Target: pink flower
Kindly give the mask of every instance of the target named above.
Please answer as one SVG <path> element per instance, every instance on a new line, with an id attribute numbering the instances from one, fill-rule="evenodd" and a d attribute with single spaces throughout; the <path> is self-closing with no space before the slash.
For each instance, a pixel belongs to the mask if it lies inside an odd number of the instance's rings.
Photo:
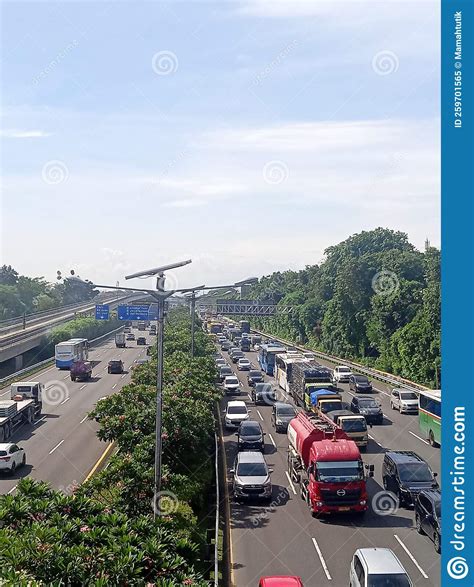
<path id="1" fill-rule="evenodd" d="M 90 531 L 90 530 L 89 526 L 85 525 L 83 525 L 82 527 L 81 525 L 80 532 L 82 533 Z"/>

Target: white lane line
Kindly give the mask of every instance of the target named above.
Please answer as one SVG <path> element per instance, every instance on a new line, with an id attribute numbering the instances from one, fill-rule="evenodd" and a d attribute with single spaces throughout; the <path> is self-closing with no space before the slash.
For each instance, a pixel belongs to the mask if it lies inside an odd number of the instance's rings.
<path id="1" fill-rule="evenodd" d="M 51 454 L 58 448 L 59 448 L 64 441 L 64 439 L 62 440 L 50 451 L 49 450 L 49 454 Z"/>
<path id="2" fill-rule="evenodd" d="M 427 445 L 429 446 L 429 442 L 412 432 L 410 431 L 408 431 L 410 434 Z"/>
<path id="3" fill-rule="evenodd" d="M 277 448 L 276 445 L 276 444 L 270 432 L 268 435 L 270 439 L 271 442 L 275 448 Z"/>
<path id="4" fill-rule="evenodd" d="M 252 401 L 252 399 L 250 393 L 247 393 L 247 396 L 250 401 Z"/>
<path id="5" fill-rule="evenodd" d="M 46 416 L 43 416 L 43 417 L 36 421 L 35 421 L 33 425 L 35 426 L 46 419 Z"/>
<path id="6" fill-rule="evenodd" d="M 65 375 L 67 376 L 63 377 L 63 380 L 67 379 L 67 378 L 71 376 L 69 375 Z"/>
<path id="7" fill-rule="evenodd" d="M 88 415 L 86 415 L 80 422 L 80 424 L 84 423 L 88 418 Z"/>
<path id="8" fill-rule="evenodd" d="M 318 544 L 315 538 L 313 536 L 312 541 L 314 546 L 317 552 L 321 562 L 323 568 L 328 579 L 328 580 L 332 580 L 332 579 L 325 561 Z"/>
<path id="9" fill-rule="evenodd" d="M 374 387 L 373 389 L 379 393 L 386 395 L 388 397 L 390 397 L 391 394 L 389 393 Z"/>
<path id="10" fill-rule="evenodd" d="M 16 484 L 14 487 L 10 489 L 7 493 L 9 495 L 11 494 L 16 490 L 17 486 Z"/>
<path id="11" fill-rule="evenodd" d="M 84 385 L 80 387 L 80 390 L 84 389 L 86 386 L 86 384 L 84 384 Z"/>
<path id="12" fill-rule="evenodd" d="M 287 478 L 291 488 L 294 494 L 296 495 L 297 493 L 293 483 L 287 471 L 285 471 L 285 474 Z"/>
<path id="13" fill-rule="evenodd" d="M 69 401 L 70 399 L 70 397 L 68 397 L 59 404 L 62 405 Z"/>
<path id="14" fill-rule="evenodd" d="M 122 380 L 126 375 L 124 373 L 121 377 Z"/>
<path id="15" fill-rule="evenodd" d="M 428 579 L 428 576 L 419 564 L 415 558 L 400 538 L 395 534 L 394 536 L 404 550 L 418 569 L 422 575 L 425 579 Z"/>
<path id="16" fill-rule="evenodd" d="M 258 409 L 256 410 L 258 415 L 262 421 L 264 420 L 259 410 Z"/>
<path id="17" fill-rule="evenodd" d="M 117 387 L 117 383 L 115 383 L 112 387 L 112 389 L 115 389 Z"/>

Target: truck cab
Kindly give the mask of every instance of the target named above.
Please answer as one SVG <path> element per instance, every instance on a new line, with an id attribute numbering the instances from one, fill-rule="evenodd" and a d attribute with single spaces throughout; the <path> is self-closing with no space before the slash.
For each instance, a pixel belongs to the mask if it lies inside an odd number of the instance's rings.
<path id="1" fill-rule="evenodd" d="M 26 381 L 20 382 L 12 383 L 10 389 L 10 398 L 16 401 L 34 400 L 37 413 L 41 413 L 42 403 L 42 397 L 45 387 L 43 383 L 35 381 Z"/>
<path id="2" fill-rule="evenodd" d="M 368 437 L 367 424 L 364 416 L 355 414 L 348 410 L 336 410 L 334 411 L 330 411 L 326 414 L 328 418 L 332 420 L 334 424 L 341 428 L 351 440 L 353 440 L 360 449 L 365 450 L 368 444 Z"/>
<path id="3" fill-rule="evenodd" d="M 338 410 L 342 410 L 343 408 L 342 398 L 340 394 L 334 391 L 326 389 L 319 389 L 311 392 L 310 397 L 311 407 L 311 411 L 317 414 L 322 413 L 324 414 L 331 411 Z"/>

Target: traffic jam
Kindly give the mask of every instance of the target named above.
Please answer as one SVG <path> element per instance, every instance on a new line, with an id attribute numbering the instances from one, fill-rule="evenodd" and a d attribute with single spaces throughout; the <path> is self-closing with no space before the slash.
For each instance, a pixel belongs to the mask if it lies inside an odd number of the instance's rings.
<path id="1" fill-rule="evenodd" d="M 223 396 L 221 411 L 230 506 L 231 580 L 234 585 L 286 586 L 335 585 L 390 587 L 439 584 L 441 541 L 441 490 L 439 482 L 439 433 L 432 424 L 422 423 L 422 397 L 432 402 L 441 397 L 438 391 L 417 392 L 407 386 L 394 387 L 353 370 L 347 365 L 330 363 L 305 350 L 295 348 L 251 330 L 249 322 L 203 316 L 204 327 L 216 344 L 215 360 Z"/>

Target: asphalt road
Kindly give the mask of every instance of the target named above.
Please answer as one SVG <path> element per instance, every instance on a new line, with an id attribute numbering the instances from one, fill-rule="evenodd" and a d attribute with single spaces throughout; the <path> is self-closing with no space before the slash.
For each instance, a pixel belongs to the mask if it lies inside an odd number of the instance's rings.
<path id="1" fill-rule="evenodd" d="M 71 382 L 68 370 L 59 370 L 54 366 L 32 376 L 31 380 L 44 382 L 46 386 L 46 391 L 43 396 L 43 415 L 31 426 L 26 425 L 17 430 L 9 442 L 16 442 L 25 449 L 27 458 L 26 466 L 17 470 L 12 477 L 0 472 L 0 494 L 13 493 L 20 478 L 28 475 L 36 479 L 48 481 L 52 487 L 70 493 L 73 487 L 83 481 L 106 448 L 106 443 L 100 442 L 95 433 L 99 426 L 87 419 L 87 414 L 101 397 L 109 395 L 117 391 L 130 380 L 130 368 L 135 360 L 146 356 L 146 346 L 137 346 L 135 341 L 127 341 L 128 347 L 124 349 L 116 348 L 113 338 L 89 352 L 89 359 L 93 364 L 93 379 L 86 382 Z M 107 373 L 108 360 L 121 358 L 124 362 L 125 374 L 117 375 Z M 5 399 L 10 397 L 10 388 L 0 389 L 0 398 Z M 146 334 L 149 342 L 154 343 L 156 339 Z"/>
<path id="2" fill-rule="evenodd" d="M 394 551 L 406 569 L 415 585 L 433 587 L 440 585 L 440 556 L 435 553 L 432 542 L 426 537 L 418 534 L 414 526 L 413 510 L 401 509 L 386 516 L 374 512 L 374 504 L 383 505 L 376 496 L 383 491 L 381 472 L 384 451 L 388 448 L 414 451 L 427 460 L 434 471 L 440 472 L 440 450 L 429 446 L 420 435 L 416 415 L 402 415 L 390 409 L 388 386 L 374 381 L 376 389 L 373 395 L 382 403 L 385 417 L 383 425 L 373 427 L 370 431 L 371 439 L 366 453 L 362 454 L 364 462 L 375 464 L 375 477 L 368 481 L 370 508 L 365 517 L 356 519 L 348 515 L 319 519 L 313 519 L 305 503 L 301 500 L 298 488 L 291 484 L 287 475 L 287 436 L 274 431 L 271 425 L 271 406 L 254 406 L 247 394 L 247 373 L 241 373 L 233 366 L 246 391 L 238 398 L 246 401 L 251 412 L 250 418 L 260 422 L 266 434 L 265 459 L 272 470 L 273 498 L 271 504 L 238 504 L 231 498 L 232 580 L 237 587 L 255 587 L 262 575 L 300 575 L 305 587 L 331 585 L 339 587 L 348 586 L 350 561 L 355 550 L 361 547 L 388 547 Z M 227 467 L 231 469 L 236 453 L 236 432 L 224 431 Z M 347 384 L 342 384 L 344 401 L 352 400 Z M 258 369 L 256 352 L 245 354 Z M 278 393 L 279 399 L 286 400 L 281 388 Z M 274 382 L 272 378 L 265 376 L 265 380 Z M 223 357 L 228 359 L 227 353 L 223 352 Z"/>

